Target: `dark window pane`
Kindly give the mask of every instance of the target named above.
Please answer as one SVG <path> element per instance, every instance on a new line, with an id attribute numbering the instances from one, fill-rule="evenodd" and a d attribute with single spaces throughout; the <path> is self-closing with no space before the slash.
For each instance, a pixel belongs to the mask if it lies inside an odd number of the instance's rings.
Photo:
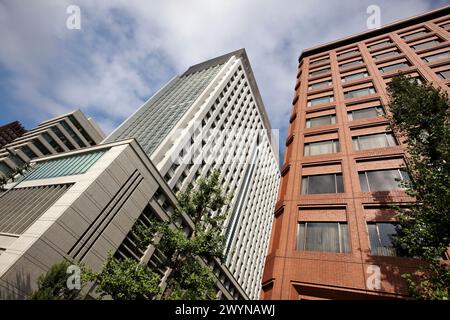
<path id="1" fill-rule="evenodd" d="M 308 194 L 319 194 L 334 193 L 336 192 L 335 185 L 335 176 L 334 174 L 332 175 L 320 175 L 310 176 L 309 179 L 309 190 Z"/>

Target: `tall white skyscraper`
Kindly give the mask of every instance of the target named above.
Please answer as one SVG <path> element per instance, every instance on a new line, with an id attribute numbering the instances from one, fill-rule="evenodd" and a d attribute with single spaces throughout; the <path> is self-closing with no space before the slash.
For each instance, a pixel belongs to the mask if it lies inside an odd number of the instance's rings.
<path id="1" fill-rule="evenodd" d="M 216 169 L 221 171 L 222 185 L 227 194 L 232 194 L 229 213 L 224 230 L 226 238 L 226 259 L 225 264 L 251 300 L 259 298 L 260 283 L 271 230 L 272 218 L 280 177 L 278 161 L 277 136 L 272 130 L 245 50 L 241 49 L 191 67 L 183 74 L 174 78 L 146 102 L 103 142 L 107 143 L 132 138 L 136 139 L 172 189 L 176 191 L 185 189 L 188 184 Z"/>

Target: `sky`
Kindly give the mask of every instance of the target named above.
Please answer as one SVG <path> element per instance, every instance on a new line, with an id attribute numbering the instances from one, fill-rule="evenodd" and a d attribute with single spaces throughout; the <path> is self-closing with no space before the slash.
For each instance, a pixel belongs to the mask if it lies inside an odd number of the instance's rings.
<path id="1" fill-rule="evenodd" d="M 375 4 L 381 8 L 381 25 L 447 5 L 449 1 L 403 0 L 272 0 L 166 0 L 162 1 L 144 0 L 82 0 L 0 0 L 0 125 L 18 119 L 29 129 L 48 118 L 78 109 L 96 120 L 102 129 L 108 134 L 175 75 L 183 73 L 189 66 L 240 48 L 246 48 L 272 127 L 280 130 L 280 141 L 285 141 L 294 90 L 299 55 L 305 49 L 357 33 L 367 31 L 367 7 Z M 80 29 L 68 29 L 66 23 L 70 16 L 66 9 L 72 4 L 80 8 Z"/>

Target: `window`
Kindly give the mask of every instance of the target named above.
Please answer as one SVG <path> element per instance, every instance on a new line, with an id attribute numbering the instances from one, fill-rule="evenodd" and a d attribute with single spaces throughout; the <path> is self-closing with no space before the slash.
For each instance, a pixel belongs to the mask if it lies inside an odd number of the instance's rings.
<path id="1" fill-rule="evenodd" d="M 5 176 L 9 176 L 13 171 L 10 167 L 3 162 L 0 162 L 0 172 L 4 174 Z"/>
<path id="2" fill-rule="evenodd" d="M 372 255 L 381 256 L 396 256 L 396 252 L 393 246 L 393 239 L 396 234 L 395 224 L 391 223 L 379 222 L 377 223 L 367 223 L 369 235 L 371 249 Z"/>
<path id="3" fill-rule="evenodd" d="M 368 73 L 366 72 L 360 72 L 358 73 L 342 77 L 342 81 L 344 82 L 358 79 L 362 79 L 363 78 L 368 77 Z"/>
<path id="4" fill-rule="evenodd" d="M 303 223 L 299 223 L 298 228 L 297 250 L 304 251 L 317 251 L 326 252 L 345 253 L 350 252 L 348 229 L 347 223 L 339 222 L 307 222 Z"/>
<path id="5" fill-rule="evenodd" d="M 91 138 L 80 124 L 73 115 L 69 115 L 69 121 L 73 122 L 72 123 L 83 136 L 84 137 L 86 141 L 88 141 L 91 146 L 92 144 L 92 146 L 96 144 L 92 138 Z"/>
<path id="6" fill-rule="evenodd" d="M 314 76 L 330 72 L 331 70 L 330 68 L 326 68 L 324 69 L 323 69 L 315 71 L 310 72 L 310 76 Z"/>
<path id="7" fill-rule="evenodd" d="M 52 130 L 55 134 L 62 142 L 65 146 L 67 146 L 70 150 L 74 150 L 75 148 L 74 146 L 61 131 L 58 127 L 55 126 L 51 128 Z"/>
<path id="8" fill-rule="evenodd" d="M 372 49 L 380 48 L 387 45 L 393 43 L 389 40 L 385 40 L 387 41 L 384 41 L 380 43 L 368 46 L 369 50 L 374 50 Z"/>
<path id="9" fill-rule="evenodd" d="M 387 170 L 382 170 L 358 172 L 360 184 L 362 192 L 368 192 L 385 191 L 398 190 L 402 188 L 398 185 L 400 181 L 405 181 L 409 180 L 409 175 L 404 170 L 398 169 L 391 169 Z"/>
<path id="10" fill-rule="evenodd" d="M 395 56 L 399 55 L 400 52 L 398 50 L 395 50 L 391 51 L 384 53 L 376 55 L 373 58 L 376 60 L 380 60 L 388 57 Z"/>
<path id="11" fill-rule="evenodd" d="M 416 50 L 417 50 L 429 47 L 435 45 L 439 44 L 440 42 L 437 40 L 430 40 L 432 41 L 423 42 L 412 46 L 413 49 Z"/>
<path id="12" fill-rule="evenodd" d="M 320 141 L 316 142 L 306 143 L 304 149 L 304 155 L 307 156 L 321 155 L 322 154 L 336 153 L 340 151 L 340 145 L 338 140 L 327 140 L 325 141 Z"/>
<path id="13" fill-rule="evenodd" d="M 369 88 L 364 88 L 356 90 L 349 91 L 344 93 L 344 97 L 347 99 L 358 97 L 375 93 L 375 89 L 372 87 L 367 87 Z"/>
<path id="14" fill-rule="evenodd" d="M 443 79 L 450 79 L 450 69 L 448 70 L 447 70 L 439 72 L 439 76 Z"/>
<path id="15" fill-rule="evenodd" d="M 443 59 L 450 57 L 450 51 L 446 51 L 438 54 L 432 55 L 425 57 L 424 58 L 425 61 L 430 62 L 431 62 Z"/>
<path id="16" fill-rule="evenodd" d="M 411 39 L 417 36 L 422 35 L 427 33 L 427 31 L 423 30 L 415 32 L 411 34 L 408 34 L 408 35 L 401 37 L 406 41 Z"/>
<path id="17" fill-rule="evenodd" d="M 355 54 L 359 52 L 358 50 L 354 50 L 350 51 L 338 54 L 337 57 L 340 58 L 347 57 L 351 55 Z"/>
<path id="18" fill-rule="evenodd" d="M 337 173 L 335 174 L 330 174 L 318 175 L 306 176 L 302 177 L 302 194 L 306 195 L 307 194 L 316 194 L 339 193 L 344 193 L 343 179 L 341 173 Z"/>
<path id="19" fill-rule="evenodd" d="M 317 99 L 312 99 L 308 101 L 308 106 L 313 106 L 321 104 L 328 103 L 333 101 L 333 96 L 324 96 L 326 97 L 315 98 Z"/>
<path id="20" fill-rule="evenodd" d="M 21 147 L 21 151 L 25 153 L 29 159 L 33 159 L 37 157 L 37 155 L 33 152 L 29 146 L 25 145 Z"/>
<path id="21" fill-rule="evenodd" d="M 450 22 L 446 23 L 442 25 L 440 25 L 440 27 L 446 29 L 450 27 Z"/>
<path id="22" fill-rule="evenodd" d="M 409 65 L 409 64 L 405 62 L 400 62 L 402 63 L 398 63 L 387 66 L 380 68 L 380 71 L 384 73 L 387 72 L 397 70 L 406 67 L 410 66 Z"/>
<path id="23" fill-rule="evenodd" d="M 378 107 L 373 107 L 356 110 L 350 111 L 348 113 L 348 118 L 350 121 L 362 119 L 366 119 L 385 115 L 384 109 L 380 106 L 376 106 Z"/>
<path id="24" fill-rule="evenodd" d="M 48 155 L 52 153 L 42 144 L 42 142 L 38 139 L 33 139 L 32 142 L 35 147 L 44 155 Z"/>
<path id="25" fill-rule="evenodd" d="M 371 149 L 388 147 L 397 145 L 397 141 L 392 133 L 378 133 L 374 134 L 364 135 L 353 137 L 353 146 L 355 150 L 364 150 Z"/>
<path id="26" fill-rule="evenodd" d="M 357 61 L 353 61 L 346 63 L 340 65 L 340 69 L 342 69 L 357 65 L 363 64 L 363 61 L 361 60 L 355 60 Z"/>
<path id="27" fill-rule="evenodd" d="M 334 124 L 336 123 L 336 115 L 332 114 L 334 115 L 329 115 L 312 118 L 306 120 L 306 127 L 308 128 L 325 125 Z"/>
<path id="28" fill-rule="evenodd" d="M 43 136 L 48 143 L 52 146 L 54 150 L 58 152 L 62 152 L 64 151 L 60 145 L 46 132 L 45 133 L 44 131 Z"/>
<path id="29" fill-rule="evenodd" d="M 86 147 L 85 143 L 81 140 L 81 139 L 68 124 L 67 122 L 63 120 L 60 123 L 67 132 L 75 141 L 81 148 Z"/>
<path id="30" fill-rule="evenodd" d="M 316 83 L 310 84 L 309 89 L 311 90 L 320 88 L 324 87 L 329 86 L 331 85 L 331 81 L 329 80 L 325 81 L 324 81 Z"/>
<path id="31" fill-rule="evenodd" d="M 324 59 L 317 60 L 310 62 L 310 65 L 315 65 L 331 61 L 328 59 L 330 58 L 322 58 Z"/>

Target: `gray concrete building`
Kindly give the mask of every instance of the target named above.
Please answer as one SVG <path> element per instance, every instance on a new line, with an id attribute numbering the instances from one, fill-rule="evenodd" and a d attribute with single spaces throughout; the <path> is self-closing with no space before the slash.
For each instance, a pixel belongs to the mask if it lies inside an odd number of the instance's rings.
<path id="1" fill-rule="evenodd" d="M 105 135 L 92 118 L 87 118 L 79 109 L 75 111 L 53 118 L 41 123 L 35 128 L 27 132 L 5 145 L 0 150 L 0 177 L 8 177 L 13 174 L 16 168 L 20 167 L 34 159 L 46 156 L 70 151 L 96 145 L 104 139 Z"/>
<path id="2" fill-rule="evenodd" d="M 176 197 L 138 143 L 132 139 L 128 139 L 31 161 L 32 168 L 15 183 L 9 186 L 8 191 L 0 195 L 0 299 L 25 299 L 37 288 L 36 283 L 39 276 L 44 273 L 53 265 L 63 260 L 83 262 L 97 272 L 101 269 L 110 252 L 119 257 L 129 257 L 137 259 L 142 263 L 157 266 L 161 253 L 152 245 L 143 250 L 134 245 L 132 229 L 135 224 L 147 225 L 152 216 L 166 220 L 176 207 Z M 219 298 L 230 299 L 244 299 L 245 295 L 226 268 L 212 260 L 210 264 L 217 278 L 217 285 L 220 291 Z M 183 226 L 192 230 L 193 224 L 189 217 L 183 216 Z"/>

